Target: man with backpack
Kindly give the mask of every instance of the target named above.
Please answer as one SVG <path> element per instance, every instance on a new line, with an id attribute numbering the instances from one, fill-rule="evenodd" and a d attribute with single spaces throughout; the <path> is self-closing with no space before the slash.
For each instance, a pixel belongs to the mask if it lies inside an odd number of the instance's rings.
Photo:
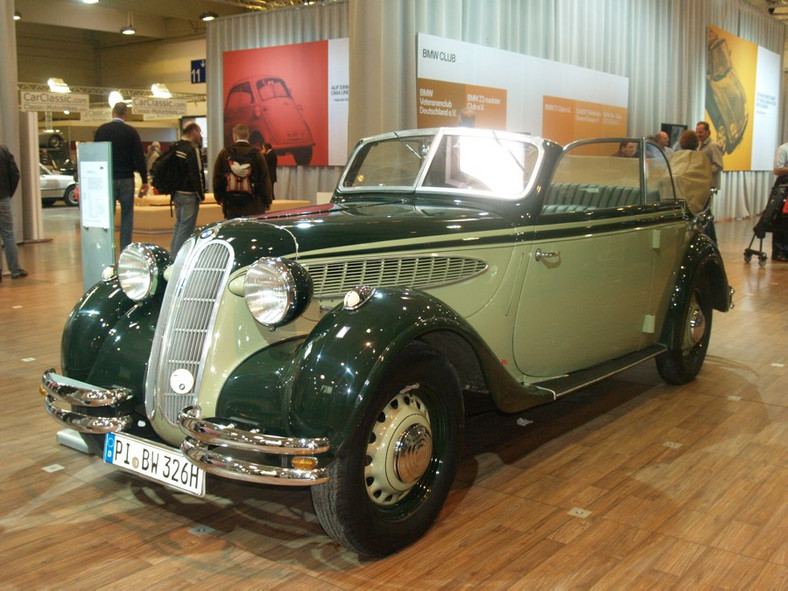
<path id="1" fill-rule="evenodd" d="M 234 143 L 229 147 L 222 149 L 218 155 L 214 166 L 213 187 L 215 200 L 221 205 L 225 219 L 241 217 L 261 214 L 270 207 L 272 199 L 272 187 L 268 167 L 259 149 L 249 143 L 249 127 L 243 123 L 234 127 L 232 131 Z"/>
<path id="2" fill-rule="evenodd" d="M 184 126 L 182 138 L 172 145 L 166 154 L 157 159 L 152 169 L 153 186 L 162 194 L 170 194 L 175 211 L 176 220 L 170 247 L 170 255 L 175 258 L 180 248 L 195 229 L 200 203 L 205 197 L 205 180 L 203 172 L 201 149 L 202 134 L 200 126 L 194 121 Z"/>

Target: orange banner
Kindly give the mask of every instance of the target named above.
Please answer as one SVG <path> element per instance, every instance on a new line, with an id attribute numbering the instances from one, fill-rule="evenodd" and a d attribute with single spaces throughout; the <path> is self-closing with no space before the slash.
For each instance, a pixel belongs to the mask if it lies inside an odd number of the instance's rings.
<path id="1" fill-rule="evenodd" d="M 601 137 L 627 137 L 627 108 L 543 95 L 542 136 L 564 145 L 578 139 Z"/>

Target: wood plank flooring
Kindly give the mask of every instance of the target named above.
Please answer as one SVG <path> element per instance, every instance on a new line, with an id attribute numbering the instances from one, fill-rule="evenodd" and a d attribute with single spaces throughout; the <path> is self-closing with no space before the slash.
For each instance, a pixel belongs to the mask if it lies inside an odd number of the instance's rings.
<path id="1" fill-rule="evenodd" d="M 730 281 L 737 291 L 733 312 L 715 315 L 709 355 L 698 380 L 681 388 L 665 385 L 650 362 L 545 406 L 514 416 L 502 416 L 481 405 L 468 420 L 465 451 L 459 475 L 438 522 L 420 542 L 391 557 L 375 561 L 361 559 L 331 542 L 317 523 L 308 490 L 253 486 L 210 477 L 205 500 L 173 492 L 105 466 L 100 460 L 56 444 L 57 425 L 45 413 L 37 385 L 43 369 L 59 366 L 59 341 L 65 318 L 81 293 L 78 212 L 61 206 L 44 209 L 44 228 L 52 242 L 23 245 L 19 252 L 30 277 L 0 282 L 0 399 L 4 405 L 0 470 L 0 589 L 278 589 L 764 589 L 788 589 L 788 489 L 786 412 L 788 331 L 788 265 L 769 262 L 765 268 L 743 262 L 742 253 L 751 236 L 752 221 L 717 223 Z M 166 247 L 169 235 L 156 239 Z"/>

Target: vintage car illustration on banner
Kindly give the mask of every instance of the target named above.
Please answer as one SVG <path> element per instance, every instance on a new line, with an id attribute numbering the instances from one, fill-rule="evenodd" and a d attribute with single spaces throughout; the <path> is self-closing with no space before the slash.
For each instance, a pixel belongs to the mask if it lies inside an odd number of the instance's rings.
<path id="1" fill-rule="evenodd" d="M 282 78 L 269 76 L 260 76 L 239 81 L 232 86 L 227 95 L 224 112 L 224 127 L 225 145 L 232 145 L 232 128 L 239 123 L 248 124 L 250 132 L 250 143 L 259 147 L 269 142 L 280 155 L 291 153 L 298 165 L 309 165 L 312 158 L 314 142 L 313 135 L 303 116 L 302 107 L 296 103 L 286 83 Z"/>
<path id="2" fill-rule="evenodd" d="M 713 312 L 732 308 L 732 294 L 718 248 L 700 229 L 675 191 L 668 162 L 658 147 L 639 139 L 639 158 L 611 158 L 623 138 L 584 140 L 563 147 L 551 141 L 520 134 L 468 128 L 443 128 L 389 133 L 359 141 L 329 203 L 301 210 L 219 222 L 196 231 L 173 260 L 162 247 L 134 242 L 121 253 L 118 264 L 82 297 L 67 320 L 62 339 L 62 369 L 45 371 L 41 383 L 47 411 L 61 423 L 79 431 L 91 449 L 111 464 L 198 496 L 218 477 L 263 484 L 309 486 L 319 523 L 334 540 L 365 556 L 385 556 L 419 539 L 436 518 L 448 494 L 457 468 L 464 429 L 464 394 L 486 396 L 507 414 L 542 404 L 643 361 L 655 358 L 660 375 L 672 385 L 692 381 L 701 369 L 709 343 Z"/>
<path id="3" fill-rule="evenodd" d="M 719 38 L 713 31 L 709 30 L 707 45 L 706 97 L 708 113 L 717 132 L 717 140 L 725 154 L 732 154 L 743 138 L 749 117 L 745 90 L 732 64 L 731 55 L 727 40 Z"/>

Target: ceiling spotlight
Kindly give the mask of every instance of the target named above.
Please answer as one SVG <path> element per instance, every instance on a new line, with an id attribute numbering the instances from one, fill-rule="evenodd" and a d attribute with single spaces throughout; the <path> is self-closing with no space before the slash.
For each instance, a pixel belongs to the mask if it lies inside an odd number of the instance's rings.
<path id="1" fill-rule="evenodd" d="M 120 32 L 125 35 L 132 35 L 136 34 L 136 30 L 133 24 L 133 16 L 131 11 L 129 11 L 129 24 L 126 26 L 120 29 Z"/>
<path id="2" fill-rule="evenodd" d="M 207 22 L 216 19 L 219 15 L 216 13 L 212 11 L 208 11 L 203 13 L 199 16 L 200 20 Z"/>
<path id="3" fill-rule="evenodd" d="M 14 21 L 18 21 L 21 20 L 21 14 L 19 11 L 15 11 L 14 14 L 13 19 Z"/>
<path id="4" fill-rule="evenodd" d="M 65 83 L 63 79 L 53 77 L 48 79 L 47 83 L 49 87 L 51 92 L 56 93 L 60 93 L 65 94 L 71 92 L 69 86 Z"/>
<path id="5" fill-rule="evenodd" d="M 161 83 L 155 83 L 151 85 L 151 90 L 154 97 L 159 98 L 164 98 L 168 99 L 173 97 L 172 96 L 168 88 L 165 84 Z"/>
<path id="6" fill-rule="evenodd" d="M 114 108 L 115 105 L 120 102 L 124 102 L 124 99 L 122 95 L 119 91 L 112 91 L 109 95 L 108 100 L 110 107 Z"/>
<path id="7" fill-rule="evenodd" d="M 95 4 L 99 2 L 99 0 L 82 0 L 82 3 L 87 4 Z"/>

